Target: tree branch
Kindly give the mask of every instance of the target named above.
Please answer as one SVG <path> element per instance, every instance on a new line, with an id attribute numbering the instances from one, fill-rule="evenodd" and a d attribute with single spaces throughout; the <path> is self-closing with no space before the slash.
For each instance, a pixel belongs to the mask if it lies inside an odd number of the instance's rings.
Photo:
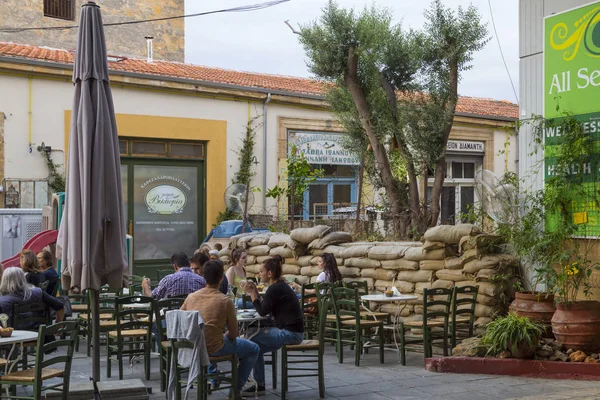
<path id="1" fill-rule="evenodd" d="M 283 22 L 291 29 L 291 30 L 294 34 L 301 35 L 301 32 L 296 30 L 289 22 L 289 20 L 287 20 Z"/>

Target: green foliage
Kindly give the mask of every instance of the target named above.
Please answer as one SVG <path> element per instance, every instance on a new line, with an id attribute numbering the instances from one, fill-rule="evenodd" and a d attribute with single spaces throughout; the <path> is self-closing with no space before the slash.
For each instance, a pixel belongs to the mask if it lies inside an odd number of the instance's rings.
<path id="1" fill-rule="evenodd" d="M 340 8 L 335 1 L 328 1 L 319 20 L 301 27 L 300 41 L 306 51 L 309 68 L 314 75 L 332 84 L 328 93 L 327 99 L 335 115 L 343 125 L 349 137 L 344 146 L 365 161 L 365 171 L 376 188 L 385 188 L 389 200 L 387 204 L 395 219 L 407 217 L 418 232 L 424 229 L 423 221 L 437 221 L 437 216 L 429 218 L 426 203 L 420 203 L 417 182 L 427 170 L 445 169 L 445 148 L 453 121 L 457 97 L 457 87 L 461 71 L 469 69 L 474 53 L 482 48 L 487 41 L 487 31 L 475 7 L 460 8 L 455 12 L 436 0 L 425 14 L 427 21 L 422 31 L 406 30 L 392 23 L 390 11 L 373 6 L 360 12 Z M 438 179 L 434 185 L 441 187 L 444 179 Z M 349 72 L 353 69 L 356 62 L 356 74 Z"/>
<path id="2" fill-rule="evenodd" d="M 513 357 L 518 357 L 528 350 L 534 350 L 539 339 L 547 328 L 543 325 L 526 317 L 520 317 L 515 313 L 509 313 L 507 316 L 499 318 L 489 323 L 486 328 L 486 332 L 482 339 L 481 343 L 488 348 L 487 355 L 493 356 L 504 351 L 509 351 Z"/>
<path id="3" fill-rule="evenodd" d="M 292 146 L 288 155 L 286 172 L 288 181 L 287 187 L 276 186 L 266 191 L 266 197 L 280 200 L 281 196 L 286 196 L 290 199 L 292 207 L 302 203 L 304 194 L 315 180 L 323 176 L 323 170 L 319 169 L 313 169 L 302 152 L 297 151 L 297 146 Z"/>
<path id="4" fill-rule="evenodd" d="M 49 172 L 48 179 L 48 185 L 50 189 L 53 193 L 65 192 L 66 184 L 64 175 L 59 172 L 58 169 L 60 166 L 59 164 L 55 164 L 51 157 L 51 153 L 46 151 L 45 147 L 42 142 L 42 145 L 37 148 L 39 152 L 43 157 Z"/>
<path id="5" fill-rule="evenodd" d="M 590 261 L 591 239 L 585 239 L 585 224 L 576 224 L 573 217 L 573 206 L 586 194 L 582 184 L 584 180 L 583 167 L 592 152 L 591 138 L 584 132 L 583 127 L 574 117 L 565 114 L 563 118 L 551 120 L 536 117 L 530 121 L 534 130 L 533 140 L 535 145 L 534 152 L 552 152 L 554 159 L 553 174 L 545 179 L 544 188 L 537 190 L 520 190 L 524 209 L 519 213 L 515 213 L 516 220 L 510 224 L 499 224 L 498 231 L 512 246 L 517 254 L 523 258 L 535 271 L 536 275 L 532 285 L 534 290 L 538 283 L 545 284 L 546 290 L 554 294 L 559 302 L 569 303 L 577 299 L 578 294 L 582 293 L 587 297 L 590 291 L 590 278 L 593 271 L 599 269 L 598 263 Z M 561 129 L 560 141 L 551 148 L 545 147 L 544 132 L 548 129 Z M 508 176 L 504 179 L 517 187 L 522 183 L 514 176 Z M 544 169 L 543 164 L 534 166 L 535 170 Z M 581 240 L 572 240 L 577 236 Z"/>

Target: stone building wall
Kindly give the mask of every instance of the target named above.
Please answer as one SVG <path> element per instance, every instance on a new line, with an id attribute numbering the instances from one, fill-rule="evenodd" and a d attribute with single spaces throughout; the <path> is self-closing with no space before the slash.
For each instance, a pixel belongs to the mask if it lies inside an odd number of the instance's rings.
<path id="1" fill-rule="evenodd" d="M 4 125 L 5 117 L 4 113 L 0 112 L 0 184 L 4 179 L 4 164 L 5 160 L 4 153 Z M 4 194 L 3 191 L 0 195 L 0 208 L 4 208 Z"/>
<path id="2" fill-rule="evenodd" d="M 184 18 L 164 21 L 109 27 L 105 28 L 108 53 L 112 55 L 118 55 L 130 57 L 145 58 L 147 53 L 145 36 L 154 36 L 154 59 L 184 62 L 184 49 L 185 23 Z M 96 0 L 101 7 L 104 24 L 109 23 L 184 15 L 184 0 Z M 0 15 L 0 28 L 7 28 L 73 26 L 79 23 L 80 7 L 88 0 L 76 0 L 74 21 L 63 20 L 44 16 L 43 0 L 2 0 L 2 11 Z M 64 29 L 62 30 L 34 30 L 15 33 L 0 32 L 0 42 L 9 42 L 72 50 L 76 47 L 77 29 Z"/>

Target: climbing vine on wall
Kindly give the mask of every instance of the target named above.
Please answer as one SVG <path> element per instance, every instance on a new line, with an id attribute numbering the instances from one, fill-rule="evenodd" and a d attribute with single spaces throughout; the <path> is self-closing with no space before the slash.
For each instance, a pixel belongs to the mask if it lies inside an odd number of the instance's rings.
<path id="1" fill-rule="evenodd" d="M 48 179 L 48 184 L 49 188 L 53 193 L 64 192 L 65 190 L 66 184 L 64 175 L 59 171 L 60 164 L 55 164 L 51 156 L 51 152 L 46 151 L 46 146 L 42 145 L 43 146 L 38 146 L 37 150 L 43 157 L 49 172 Z"/>

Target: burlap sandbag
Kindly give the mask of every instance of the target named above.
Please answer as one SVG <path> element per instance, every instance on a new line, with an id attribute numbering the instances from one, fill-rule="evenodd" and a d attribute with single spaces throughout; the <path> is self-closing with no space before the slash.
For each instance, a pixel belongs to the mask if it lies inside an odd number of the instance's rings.
<path id="1" fill-rule="evenodd" d="M 428 282 L 417 282 L 415 285 L 415 293 L 418 294 L 422 294 L 424 293 L 424 289 L 429 289 L 432 287 L 432 283 Z"/>
<path id="2" fill-rule="evenodd" d="M 485 255 L 478 259 L 474 259 L 464 264 L 464 270 L 469 273 L 474 274 L 478 273 L 481 269 L 496 269 L 503 265 L 518 265 L 518 258 L 510 255 L 499 254 L 497 255 Z"/>
<path id="3" fill-rule="evenodd" d="M 394 281 L 396 278 L 398 271 L 379 268 L 375 270 L 375 279 L 380 280 L 385 280 Z"/>
<path id="4" fill-rule="evenodd" d="M 404 254 L 404 259 L 413 261 L 432 260 L 443 260 L 446 256 L 446 249 L 438 249 L 425 252 L 421 247 L 411 247 L 413 248 L 408 248 Z"/>
<path id="5" fill-rule="evenodd" d="M 478 317 L 474 322 L 474 326 L 479 327 L 483 327 L 487 326 L 491 321 L 492 323 L 492 318 L 484 317 Z"/>
<path id="6" fill-rule="evenodd" d="M 369 251 L 367 256 L 371 259 L 378 260 L 394 260 L 402 258 L 408 247 L 398 246 L 373 246 Z"/>
<path id="7" fill-rule="evenodd" d="M 247 273 L 257 274 L 259 273 L 261 268 L 261 264 L 249 264 L 251 265 L 246 265 L 245 268 Z"/>
<path id="8" fill-rule="evenodd" d="M 484 233 L 473 236 L 470 235 L 462 237 L 459 244 L 459 250 L 462 252 L 475 248 L 479 249 L 481 254 L 489 254 L 498 253 L 504 241 L 503 237 L 501 235 L 489 234 Z"/>
<path id="9" fill-rule="evenodd" d="M 293 254 L 295 258 L 298 258 L 306 255 L 309 254 L 307 247 L 304 245 L 298 245 L 293 249 Z M 313 253 L 313 255 L 317 255 L 315 254 Z"/>
<path id="10" fill-rule="evenodd" d="M 282 267 L 282 273 L 285 275 L 300 275 L 301 273 L 301 267 L 295 265 L 283 264 Z"/>
<path id="11" fill-rule="evenodd" d="M 295 279 L 298 284 L 302 285 L 310 283 L 310 278 L 306 276 L 302 276 L 298 275 Z M 285 280 L 285 278 L 287 277 L 283 276 Z M 317 278 L 315 277 L 314 277 L 315 279 Z"/>
<path id="12" fill-rule="evenodd" d="M 496 297 L 490 296 L 489 296 L 483 293 L 478 293 L 477 299 L 477 303 L 490 306 L 501 305 L 503 304 L 505 298 L 503 293 Z"/>
<path id="13" fill-rule="evenodd" d="M 264 255 L 262 256 L 257 256 L 255 257 L 255 261 L 257 264 L 261 264 L 265 262 L 267 260 L 271 258 L 273 258 L 269 255 Z"/>
<path id="14" fill-rule="evenodd" d="M 444 269 L 435 272 L 436 276 L 438 279 L 449 280 L 455 282 L 466 281 L 470 279 L 462 273 L 462 270 L 452 270 Z"/>
<path id="15" fill-rule="evenodd" d="M 419 262 L 419 269 L 422 270 L 426 270 L 437 271 L 443 269 L 444 269 L 444 261 L 442 260 L 423 260 Z"/>
<path id="16" fill-rule="evenodd" d="M 289 238 L 288 234 L 281 233 L 277 233 L 273 235 L 269 238 L 269 240 L 268 245 L 273 248 L 275 247 L 284 246 Z"/>
<path id="17" fill-rule="evenodd" d="M 504 292 L 506 288 L 505 284 L 501 282 L 496 283 L 490 282 L 483 282 L 467 281 L 462 282 L 457 282 L 456 285 L 460 287 L 467 286 L 479 286 L 478 293 L 480 294 L 484 294 L 489 296 L 494 297 L 498 296 Z"/>
<path id="18" fill-rule="evenodd" d="M 378 311 L 383 312 L 389 313 L 393 317 L 397 316 L 403 317 L 407 317 L 411 316 L 414 312 L 414 306 L 410 305 L 406 305 L 402 303 L 398 304 L 382 303 L 378 310 Z"/>
<path id="19" fill-rule="evenodd" d="M 293 257 L 289 257 L 291 258 L 285 258 L 284 261 L 285 264 L 300 266 L 304 266 L 305 265 L 301 265 L 298 261 L 299 260 Z"/>
<path id="20" fill-rule="evenodd" d="M 257 263 L 256 258 L 257 260 L 257 257 L 252 255 L 247 255 L 246 264 L 253 264 Z"/>
<path id="21" fill-rule="evenodd" d="M 321 271 L 318 267 L 314 266 L 309 266 L 307 267 L 301 267 L 300 274 L 303 276 L 310 276 L 308 277 L 314 276 L 318 276 Z"/>
<path id="22" fill-rule="evenodd" d="M 375 280 L 375 286 L 376 290 L 382 292 L 386 290 L 390 290 L 394 283 L 390 280 Z"/>
<path id="23" fill-rule="evenodd" d="M 339 258 L 341 257 L 341 252 L 343 249 L 342 247 L 335 245 L 329 245 L 323 249 L 323 252 L 328 253 L 330 253 L 334 255 L 334 257 Z"/>
<path id="24" fill-rule="evenodd" d="M 419 282 L 431 282 L 434 275 L 434 271 L 423 271 L 419 270 L 417 271 L 399 271 L 396 279 L 401 281 L 414 282 L 414 283 Z"/>
<path id="25" fill-rule="evenodd" d="M 424 233 L 424 240 L 431 241 L 443 242 L 449 244 L 459 244 L 462 237 L 479 233 L 479 230 L 472 224 L 459 224 L 455 225 L 442 225 L 430 228 Z"/>
<path id="26" fill-rule="evenodd" d="M 419 264 L 417 261 L 413 261 L 402 259 L 397 260 L 381 260 L 381 267 L 386 269 L 412 271 L 419 269 Z"/>
<path id="27" fill-rule="evenodd" d="M 375 268 L 366 268 L 362 269 L 356 268 L 359 269 L 361 277 L 370 278 L 376 279 L 376 273 L 377 269 Z"/>
<path id="28" fill-rule="evenodd" d="M 463 269 L 464 261 L 464 259 L 460 257 L 449 257 L 451 258 L 446 258 L 444 261 L 444 267 L 445 269 L 454 270 L 458 270 Z"/>
<path id="29" fill-rule="evenodd" d="M 317 256 L 312 256 L 310 260 L 310 264 L 315 266 L 318 265 L 319 259 L 321 257 Z"/>
<path id="30" fill-rule="evenodd" d="M 441 304 L 436 304 L 428 307 L 428 311 L 430 312 L 441 311 L 441 312 L 445 311 L 445 306 Z M 424 309 L 422 304 L 420 305 L 415 305 L 414 310 L 415 314 L 421 314 L 422 316 Z"/>
<path id="31" fill-rule="evenodd" d="M 425 251 L 429 251 L 433 250 L 442 249 L 446 247 L 446 245 L 444 242 L 434 241 L 427 241 L 427 240 L 423 243 L 422 247 Z"/>
<path id="32" fill-rule="evenodd" d="M 380 261 L 374 260 L 367 258 L 346 258 L 348 259 L 344 259 L 344 265 L 349 267 L 366 268 L 377 268 L 381 267 L 381 265 Z"/>
<path id="33" fill-rule="evenodd" d="M 228 265 L 230 262 L 230 257 L 228 256 L 222 256 L 219 258 L 221 262 L 222 262 L 226 265 Z"/>
<path id="34" fill-rule="evenodd" d="M 305 249 L 307 249 L 307 253 L 306 254 L 310 253 L 311 254 L 314 256 L 320 256 L 325 252 L 321 249 L 312 249 L 309 253 L 308 248 Z"/>
<path id="35" fill-rule="evenodd" d="M 453 281 L 438 279 L 433 282 L 431 287 L 434 288 L 444 288 L 449 289 L 453 287 L 454 286 L 454 282 Z"/>
<path id="36" fill-rule="evenodd" d="M 285 247 L 292 249 L 292 250 L 301 245 L 303 244 L 294 240 L 290 237 L 288 237 L 284 244 Z"/>
<path id="37" fill-rule="evenodd" d="M 493 281 L 496 276 L 505 272 L 503 269 L 481 269 L 475 276 L 475 280 L 476 282 L 487 281 Z"/>
<path id="38" fill-rule="evenodd" d="M 269 251 L 272 249 L 267 245 L 261 245 L 259 246 L 251 247 L 247 249 L 247 254 L 257 256 L 264 256 L 269 255 Z"/>
<path id="39" fill-rule="evenodd" d="M 346 259 L 353 258 L 366 257 L 373 246 L 371 245 L 357 245 L 343 248 L 340 253 L 340 257 Z"/>
<path id="40" fill-rule="evenodd" d="M 252 237 L 258 233 L 254 232 L 251 232 L 249 233 L 244 233 L 232 236 L 229 243 L 229 248 L 232 250 L 239 247 L 240 248 L 244 248 L 244 250 L 247 246 L 246 242 Z"/>
<path id="41" fill-rule="evenodd" d="M 370 290 L 373 288 L 374 288 L 374 283 L 375 283 L 374 279 L 370 278 L 365 278 L 359 277 L 361 278 L 343 278 L 343 282 L 363 281 L 367 282 L 367 284 Z"/>
<path id="42" fill-rule="evenodd" d="M 342 266 L 338 266 L 338 268 L 343 277 L 356 278 L 360 276 L 361 276 L 361 269 L 357 268 Z"/>
<path id="43" fill-rule="evenodd" d="M 267 245 L 269 242 L 271 234 L 263 233 L 256 235 L 253 237 L 246 243 L 251 247 L 263 245 Z"/>
<path id="44" fill-rule="evenodd" d="M 285 246 L 279 246 L 270 249 L 269 254 L 270 256 L 274 256 L 278 255 L 282 257 L 283 258 L 294 258 L 294 254 L 292 249 L 284 247 Z"/>
<path id="45" fill-rule="evenodd" d="M 412 294 L 414 291 L 415 287 L 415 283 L 406 281 L 396 280 L 393 285 L 394 286 L 399 290 L 401 294 Z"/>
<path id="46" fill-rule="evenodd" d="M 297 228 L 290 232 L 290 238 L 295 241 L 304 244 L 308 245 L 314 240 L 320 238 L 324 236 L 331 231 L 331 227 L 324 225 L 319 225 L 309 228 Z"/>
<path id="47" fill-rule="evenodd" d="M 230 256 L 231 254 L 231 250 L 227 247 L 225 247 L 219 251 L 219 256 Z"/>
<path id="48" fill-rule="evenodd" d="M 309 266 L 311 265 L 311 261 L 313 257 L 314 256 L 309 255 L 307 256 L 302 256 L 298 258 L 297 259 L 297 264 L 303 267 L 305 266 Z"/>
<path id="49" fill-rule="evenodd" d="M 499 314 L 501 310 L 498 308 L 494 306 L 489 306 L 478 303 L 477 302 L 475 309 L 475 317 L 485 317 L 494 318 L 499 315 Z"/>
<path id="50" fill-rule="evenodd" d="M 314 249 L 323 249 L 330 245 L 333 245 L 343 243 L 352 242 L 352 234 L 345 232 L 341 232 L 329 232 L 324 236 L 320 238 L 314 240 L 309 244 L 308 248 L 309 250 Z"/>

